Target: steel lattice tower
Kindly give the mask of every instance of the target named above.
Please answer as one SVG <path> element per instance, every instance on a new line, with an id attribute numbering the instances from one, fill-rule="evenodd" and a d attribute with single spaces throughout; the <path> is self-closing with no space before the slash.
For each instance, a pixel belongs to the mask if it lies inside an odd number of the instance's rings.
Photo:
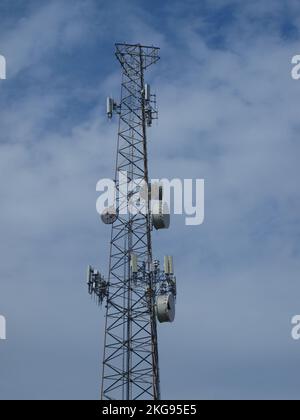
<path id="1" fill-rule="evenodd" d="M 89 267 L 89 288 L 91 294 L 96 294 L 101 301 L 106 297 L 106 316 L 101 399 L 125 400 L 148 399 L 160 400 L 160 387 L 157 336 L 157 295 L 159 289 L 164 296 L 172 289 L 175 296 L 173 276 L 169 276 L 166 283 L 162 286 L 159 262 L 153 262 L 152 253 L 151 232 L 153 228 L 153 216 L 151 212 L 151 206 L 147 206 L 147 211 L 130 214 L 122 211 L 134 194 L 132 183 L 137 187 L 136 180 L 141 180 L 148 186 L 149 182 L 147 151 L 147 128 L 157 116 L 155 97 L 145 83 L 144 76 L 145 70 L 159 60 L 159 49 L 151 46 L 116 44 L 116 56 L 122 67 L 122 79 L 121 100 L 119 106 L 108 97 L 108 114 L 110 118 L 114 112 L 119 113 L 119 121 L 117 155 L 115 178 L 116 196 L 116 208 L 114 214 L 109 214 L 106 222 L 112 224 L 109 274 L 107 283 L 98 272 Z M 163 281 L 166 281 L 166 276 L 163 272 Z M 118 176 L 122 173 L 123 177 Z"/>

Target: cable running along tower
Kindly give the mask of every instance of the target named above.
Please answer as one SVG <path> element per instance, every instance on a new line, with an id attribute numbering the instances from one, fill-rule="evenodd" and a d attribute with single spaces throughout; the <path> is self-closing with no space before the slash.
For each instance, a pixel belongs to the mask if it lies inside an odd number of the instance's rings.
<path id="1" fill-rule="evenodd" d="M 119 117 L 118 141 L 115 180 L 115 200 L 103 212 L 101 218 L 104 223 L 111 226 L 110 258 L 108 280 L 95 268 L 88 267 L 88 291 L 100 302 L 106 301 L 106 314 L 101 399 L 106 400 L 160 400 L 160 386 L 157 335 L 157 322 L 173 322 L 175 314 L 176 282 L 173 270 L 173 258 L 168 256 L 164 258 L 163 269 L 158 260 L 153 260 L 151 235 L 153 230 L 169 228 L 170 216 L 168 207 L 164 200 L 163 186 L 158 183 L 151 184 L 149 179 L 147 149 L 147 130 L 158 116 L 156 105 L 156 96 L 151 93 L 150 85 L 145 82 L 145 71 L 159 60 L 159 47 L 124 44 L 116 44 L 116 56 L 122 68 L 121 100 L 119 104 L 111 98 L 107 98 L 107 115 L 110 120 L 116 113 Z"/>

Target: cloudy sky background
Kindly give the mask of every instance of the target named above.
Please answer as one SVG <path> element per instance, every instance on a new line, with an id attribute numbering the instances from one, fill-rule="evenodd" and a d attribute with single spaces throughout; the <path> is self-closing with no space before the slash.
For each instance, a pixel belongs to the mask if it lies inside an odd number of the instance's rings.
<path id="1" fill-rule="evenodd" d="M 109 124 L 105 117 L 105 96 L 119 96 L 120 68 L 114 56 L 114 42 L 138 42 L 160 46 L 162 60 L 147 77 L 158 94 L 160 118 L 149 134 L 151 177 L 204 178 L 206 183 L 205 224 L 198 227 L 185 227 L 184 217 L 175 216 L 170 231 L 154 233 L 154 255 L 174 254 L 179 291 L 176 323 L 159 327 L 159 338 L 162 396 L 168 399 L 199 399 L 300 398 L 300 343 L 291 340 L 291 317 L 300 312 L 299 128 L 300 83 L 291 79 L 291 58 L 300 52 L 300 6 L 298 0 L 257 0 L 250 2 L 227 0 L 146 2 L 142 1 L 60 0 L 44 1 L 2 0 L 0 6 L 0 51 L 7 59 L 7 81 L 0 81 L 0 314 L 6 315 L 8 340 L 0 342 L 0 399 L 98 399 L 103 340 L 104 312 L 90 301 L 85 284 L 86 266 L 91 263 L 107 273 L 110 230 L 101 224 L 95 209 L 97 180 L 112 176 L 116 147 L 117 120 Z"/>

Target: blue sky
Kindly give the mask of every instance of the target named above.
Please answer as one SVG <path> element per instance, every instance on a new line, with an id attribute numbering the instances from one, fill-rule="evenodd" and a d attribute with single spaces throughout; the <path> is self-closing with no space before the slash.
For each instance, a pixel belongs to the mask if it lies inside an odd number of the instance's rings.
<path id="1" fill-rule="evenodd" d="M 0 399 L 97 399 L 99 391 L 104 322 L 104 313 L 90 301 L 85 286 L 86 265 L 90 263 L 106 272 L 108 264 L 109 230 L 101 224 L 95 209 L 97 180 L 112 176 L 116 145 L 117 122 L 108 123 L 104 115 L 106 95 L 119 96 L 120 68 L 114 56 L 114 42 L 138 42 L 160 46 L 162 59 L 148 76 L 158 95 L 160 118 L 148 134 L 152 177 L 204 178 L 206 183 L 206 218 L 203 226 L 186 228 L 183 217 L 175 216 L 170 231 L 154 235 L 155 255 L 174 254 L 179 287 L 176 323 L 159 327 L 159 342 L 163 397 L 170 399 L 190 398 L 201 399 L 299 398 L 300 344 L 291 340 L 291 317 L 300 312 L 299 255 L 299 117 L 300 83 L 291 79 L 291 58 L 300 52 L 300 6 L 298 0 L 224 1 L 123 1 L 108 2 L 92 0 L 13 1 L 2 0 L 0 7 L 0 51 L 7 59 L 7 81 L 0 81 L 0 210 L 0 314 L 6 315 L 8 340 L 0 342 Z"/>

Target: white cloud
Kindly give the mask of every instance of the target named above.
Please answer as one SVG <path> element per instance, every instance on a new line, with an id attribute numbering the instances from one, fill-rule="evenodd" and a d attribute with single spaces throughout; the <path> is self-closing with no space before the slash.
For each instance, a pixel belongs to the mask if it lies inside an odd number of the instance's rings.
<path id="1" fill-rule="evenodd" d="M 55 69 L 55 52 L 59 52 L 63 48 L 69 49 L 69 48 L 79 44 L 88 35 L 88 26 L 85 18 L 89 19 L 84 13 L 84 4 L 88 9 L 93 7 L 91 2 L 88 1 L 83 4 L 77 1 L 73 2 L 71 6 L 65 2 L 55 0 L 45 5 L 36 7 L 29 16 L 17 18 L 14 25 L 12 26 L 2 35 L 1 44 L 3 50 L 6 54 L 10 67 L 10 79 L 21 72 L 42 64 L 42 63 L 50 54 L 52 57 L 52 64 Z M 57 61 L 57 67 L 60 65 Z"/>
<path id="2" fill-rule="evenodd" d="M 160 119 L 148 135 L 152 177 L 206 178 L 206 223 L 196 229 L 184 227 L 182 219 L 175 217 L 171 231 L 154 235 L 155 255 L 174 254 L 179 286 L 178 317 L 173 327 L 160 329 L 160 345 L 164 396 L 171 398 L 277 396 L 294 397 L 293 385 L 297 382 L 292 367 L 285 360 L 297 361 L 297 348 L 290 346 L 290 316 L 297 313 L 299 259 L 298 116 L 298 84 L 290 78 L 290 59 L 297 51 L 297 43 L 283 41 L 278 31 L 281 7 L 277 1 L 271 11 L 266 7 L 268 2 L 254 2 L 258 8 L 238 2 L 239 20 L 222 32 L 228 49 L 212 48 L 199 29 L 212 30 L 215 24 L 205 19 L 212 10 L 218 10 L 220 2 L 209 2 L 209 12 L 195 12 L 191 23 L 192 8 L 173 5 L 164 19 L 165 27 L 155 24 L 151 13 L 118 3 L 110 8 L 97 8 L 93 2 L 85 3 L 88 10 L 82 17 L 80 3 L 53 2 L 37 9 L 25 20 L 18 19 L 3 37 L 13 79 L 34 64 L 41 77 L 26 89 L 6 87 L 1 93 L 6 104 L 0 115 L 1 229 L 0 254 L 4 257 L 1 266 L 0 302 L 12 319 L 15 336 L 2 378 L 13 378 L 13 391 L 2 382 L 3 396 L 36 396 L 97 397 L 100 332 L 98 326 L 99 311 L 89 302 L 84 289 L 85 264 L 94 263 L 104 270 L 107 266 L 109 231 L 99 223 L 95 208 L 96 195 L 95 186 L 99 178 L 112 176 L 116 143 L 116 124 L 109 125 L 101 114 L 101 95 L 119 93 L 119 70 L 112 56 L 113 41 L 122 39 L 160 44 L 162 59 L 150 77 L 158 94 Z M 69 72 L 54 73 L 56 48 L 66 52 L 66 63 L 83 40 L 93 47 L 94 55 L 85 73 L 87 77 L 70 90 Z M 85 381 L 94 381 L 89 392 L 72 373 L 79 360 L 89 375 Z M 256 22 L 264 13 L 271 13 L 276 22 L 255 34 Z M 23 354 L 18 373 L 12 371 L 13 360 L 19 356 L 17 345 L 22 345 Z M 274 386 L 271 371 L 284 377 L 281 390 Z M 50 348 L 53 354 L 48 355 L 49 365 L 40 373 L 43 356 Z M 92 11 L 99 14 L 98 26 L 94 29 L 90 24 Z M 26 347 L 22 339 L 25 325 L 31 325 Z M 50 388 L 38 390 L 37 383 L 44 384 L 46 375 Z M 84 332 L 82 341 L 77 339 L 75 324 Z M 53 388 L 58 376 L 63 382 L 59 391 Z M 262 370 L 264 375 L 263 386 L 256 389 Z M 99 31 L 99 48 L 92 36 Z M 99 76 L 90 80 L 88 75 L 99 70 Z M 33 379 L 29 388 L 26 381 L 29 371 Z M 296 2 L 289 4 L 297 13 Z M 79 346 L 70 348 L 69 341 Z"/>

